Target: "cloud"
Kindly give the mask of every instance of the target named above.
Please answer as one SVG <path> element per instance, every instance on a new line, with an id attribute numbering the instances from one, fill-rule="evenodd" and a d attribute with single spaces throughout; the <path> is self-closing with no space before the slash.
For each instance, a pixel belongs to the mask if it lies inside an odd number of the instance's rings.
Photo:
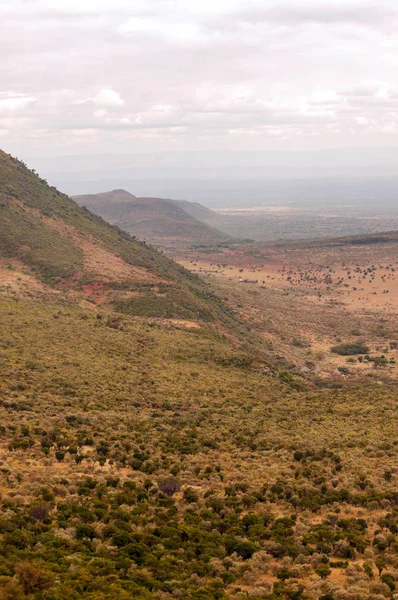
<path id="1" fill-rule="evenodd" d="M 124 106 L 125 102 L 122 98 L 120 94 L 112 89 L 108 88 L 104 88 L 97 93 L 94 97 L 90 97 L 83 100 L 76 100 L 74 103 L 77 105 L 93 104 L 99 107 L 113 108 L 117 107 Z M 97 110 L 96 113 L 99 114 L 104 111 Z"/>
<path id="2" fill-rule="evenodd" d="M 118 27 L 118 31 L 123 34 L 133 34 L 156 37 L 160 38 L 168 42 L 185 45 L 190 45 L 210 43 L 223 37 L 219 32 L 209 30 L 197 23 L 191 22 L 165 22 L 153 19 L 134 17 L 129 20 Z"/>
<path id="3" fill-rule="evenodd" d="M 276 2 L 272 5 L 262 10 L 246 12 L 241 15 L 241 18 L 250 22 L 257 21 L 266 21 L 287 24 L 318 23 L 324 25 L 347 23 L 351 23 L 369 26 L 382 23 L 388 18 L 392 18 L 396 17 L 396 11 L 385 4 L 357 2 L 315 2 L 303 4 L 296 4 L 281 2 Z"/>
<path id="4" fill-rule="evenodd" d="M 93 116 L 96 118 L 101 118 L 107 116 L 108 113 L 107 112 L 105 109 L 98 109 L 94 111 Z"/>
<path id="5" fill-rule="evenodd" d="M 397 6 L 395 0 L 311 0 L 290 2 L 281 0 L 112 0 L 58 0 L 56 9 L 53 0 L 15 1 L 0 4 L 0 54 L 2 58 L 2 89 L 11 91 L 0 93 L 0 124 L 3 146 L 22 156 L 26 148 L 49 155 L 67 148 L 72 155 L 75 147 L 95 152 L 99 145 L 115 144 L 121 152 L 139 151 L 144 143 L 148 152 L 178 148 L 190 150 L 205 147 L 272 149 L 286 139 L 302 148 L 358 144 L 379 145 L 395 131 L 398 109 L 398 87 L 395 82 L 398 67 Z M 24 33 L 24 45 L 19 42 L 21 29 Z"/>
<path id="6" fill-rule="evenodd" d="M 123 106 L 125 103 L 121 97 L 119 93 L 110 88 L 106 88 L 99 91 L 93 99 L 94 104 L 98 106 L 107 107 L 114 107 Z"/>
<path id="7" fill-rule="evenodd" d="M 24 110 L 28 107 L 33 105 L 37 102 L 37 98 L 33 96 L 25 96 L 21 94 L 16 94 L 8 93 L 0 94 L 0 113 L 9 112 L 15 112 Z"/>

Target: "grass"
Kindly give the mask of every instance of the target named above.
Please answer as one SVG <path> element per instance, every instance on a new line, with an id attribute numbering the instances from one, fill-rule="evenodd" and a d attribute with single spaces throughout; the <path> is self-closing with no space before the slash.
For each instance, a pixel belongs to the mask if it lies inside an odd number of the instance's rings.
<path id="1" fill-rule="evenodd" d="M 39 217 L 27 213 L 16 204 L 8 203 L 0 208 L 1 213 L 0 228 L 0 250 L 2 255 L 6 257 L 17 257 L 34 269 L 38 270 L 44 280 L 48 282 L 54 281 L 58 278 L 66 279 L 73 276 L 83 269 L 83 251 L 70 241 L 64 238 L 44 225 Z"/>
<path id="2" fill-rule="evenodd" d="M 206 321 L 211 320 L 211 315 L 207 309 L 198 310 L 197 303 L 192 302 L 186 297 L 183 302 L 178 304 L 166 294 L 160 295 L 152 294 L 146 294 L 146 296 L 120 300 L 114 303 L 115 310 L 127 314 L 151 317 L 170 318 L 200 319 Z M 181 304 L 183 305 L 185 309 L 181 310 Z"/>

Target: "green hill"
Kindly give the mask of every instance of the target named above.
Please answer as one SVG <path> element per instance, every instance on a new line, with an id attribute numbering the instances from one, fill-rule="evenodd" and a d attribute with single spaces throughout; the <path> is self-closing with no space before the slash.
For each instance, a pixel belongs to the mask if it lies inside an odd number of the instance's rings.
<path id="1" fill-rule="evenodd" d="M 224 308 L 203 282 L 149 246 L 132 238 L 129 234 L 109 224 L 52 187 L 18 160 L 0 151 L 0 254 L 3 259 L 15 259 L 45 284 L 64 290 L 83 290 L 95 303 L 97 298 L 125 313 L 171 318 L 214 320 L 222 316 Z"/>

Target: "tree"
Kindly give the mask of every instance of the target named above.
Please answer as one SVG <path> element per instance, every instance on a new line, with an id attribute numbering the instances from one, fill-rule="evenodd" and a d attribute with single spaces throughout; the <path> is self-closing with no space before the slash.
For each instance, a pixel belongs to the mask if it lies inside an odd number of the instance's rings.
<path id="1" fill-rule="evenodd" d="M 284 581 L 287 579 L 291 577 L 291 575 L 289 569 L 286 567 L 281 567 L 277 570 L 276 575 L 279 580 Z"/>
<path id="2" fill-rule="evenodd" d="M 316 573 L 324 580 L 331 574 L 331 570 L 329 566 L 326 564 L 320 564 L 315 570 Z"/>
<path id="3" fill-rule="evenodd" d="M 55 578 L 53 574 L 37 565 L 25 562 L 18 565 L 15 570 L 17 578 L 20 583 L 21 584 L 25 594 L 31 594 L 37 592 L 43 591 L 51 587 L 54 583 Z"/>
<path id="4" fill-rule="evenodd" d="M 363 564 L 363 568 L 366 574 L 369 578 L 373 578 L 374 575 L 373 570 L 371 563 L 367 562 Z"/>
<path id="5" fill-rule="evenodd" d="M 396 588 L 394 576 L 390 573 L 384 573 L 381 577 L 381 581 L 386 584 L 390 588 L 391 592 L 394 592 Z"/>
<path id="6" fill-rule="evenodd" d="M 51 510 L 51 506 L 47 503 L 42 503 L 34 505 L 29 509 L 29 514 L 35 519 L 41 522 L 43 522 L 46 517 L 50 511 Z"/>
<path id="7" fill-rule="evenodd" d="M 378 556 L 375 561 L 375 565 L 378 570 L 379 574 L 379 577 L 381 577 L 382 570 L 383 571 L 386 567 L 386 562 L 383 556 Z"/>
<path id="8" fill-rule="evenodd" d="M 180 490 L 181 484 L 179 480 L 175 476 L 172 476 L 164 478 L 158 480 L 158 489 L 165 494 L 170 497 Z"/>
<path id="9" fill-rule="evenodd" d="M 197 502 L 198 500 L 198 494 L 190 487 L 189 487 L 184 490 L 184 500 L 189 503 Z"/>

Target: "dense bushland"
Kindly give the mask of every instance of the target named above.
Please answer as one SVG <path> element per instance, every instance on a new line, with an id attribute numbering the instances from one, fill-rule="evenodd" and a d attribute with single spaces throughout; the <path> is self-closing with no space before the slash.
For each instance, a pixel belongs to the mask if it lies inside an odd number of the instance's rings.
<path id="1" fill-rule="evenodd" d="M 1 447 L 0 577 L 2 598 L 135 598 L 164 600 L 168 598 L 208 599 L 219 598 L 303 598 L 314 593 L 338 598 L 360 582 L 363 598 L 372 598 L 373 588 L 389 597 L 395 585 L 398 520 L 398 488 L 396 484 L 396 390 L 358 383 L 358 389 L 320 390 L 308 388 L 299 392 L 296 386 L 265 375 L 257 362 L 207 327 L 187 330 L 174 326 L 135 322 L 131 317 L 88 312 L 61 302 L 3 298 L 0 305 L 2 379 L 0 387 Z"/>

